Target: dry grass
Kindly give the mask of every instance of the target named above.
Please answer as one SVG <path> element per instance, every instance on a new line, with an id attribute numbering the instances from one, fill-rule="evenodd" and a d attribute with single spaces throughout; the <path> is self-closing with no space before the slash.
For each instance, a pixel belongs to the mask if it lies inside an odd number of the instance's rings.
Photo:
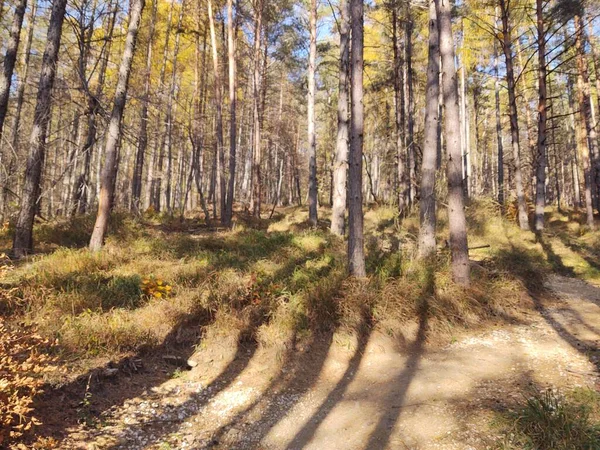
<path id="1" fill-rule="evenodd" d="M 140 222 L 118 214 L 104 251 L 91 255 L 84 247 L 92 222 L 86 217 L 36 227 L 36 236 L 41 248 L 49 253 L 35 256 L 2 276 L 3 291 L 12 293 L 0 302 L 20 305 L 18 315 L 47 337 L 58 340 L 63 353 L 95 356 L 156 347 L 164 343 L 180 326 L 196 321 L 196 326 L 204 328 L 205 341 L 242 334 L 264 346 L 280 345 L 293 336 L 328 330 L 352 331 L 363 321 L 366 307 L 372 325 L 390 336 L 400 336 L 406 324 L 414 323 L 426 304 L 430 336 L 444 339 L 462 329 L 518 319 L 520 311 L 531 306 L 526 292 L 539 286 L 544 274 L 556 268 L 546 246 L 531 233 L 524 233 L 501 215 L 493 201 L 482 201 L 468 207 L 470 246 L 490 245 L 473 251 L 473 287 L 465 291 L 450 281 L 448 253 L 442 248 L 436 261 L 425 264 L 414 259 L 418 220 L 413 215 L 399 224 L 394 211 L 383 206 L 366 212 L 365 223 L 369 280 L 360 282 L 346 279 L 345 243 L 327 232 L 325 222 L 315 231 L 306 226 L 306 210 L 294 208 L 278 211 L 278 219 L 258 224 L 260 229 L 251 228 L 252 221 L 239 219 L 234 231 L 209 231 L 194 219 L 161 221 L 157 216 Z M 565 239 L 576 233 L 578 247 L 569 250 L 582 259 L 600 252 L 599 235 L 582 229 L 575 215 L 570 222 L 552 212 L 549 220 L 555 233 L 546 238 L 557 242 L 559 230 Z M 170 287 L 160 298 L 148 294 L 144 279 L 159 279 Z M 443 243 L 447 229 L 439 227 L 439 242 Z M 595 270 L 588 262 L 584 272 Z M 440 225 L 446 222 L 440 211 Z"/>

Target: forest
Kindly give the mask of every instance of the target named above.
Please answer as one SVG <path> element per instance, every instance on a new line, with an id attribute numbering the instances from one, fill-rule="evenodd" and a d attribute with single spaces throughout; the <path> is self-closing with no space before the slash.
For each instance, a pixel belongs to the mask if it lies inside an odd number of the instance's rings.
<path id="1" fill-rule="evenodd" d="M 0 0 L 0 449 L 493 449 L 600 450 L 600 2 L 589 0 Z"/>

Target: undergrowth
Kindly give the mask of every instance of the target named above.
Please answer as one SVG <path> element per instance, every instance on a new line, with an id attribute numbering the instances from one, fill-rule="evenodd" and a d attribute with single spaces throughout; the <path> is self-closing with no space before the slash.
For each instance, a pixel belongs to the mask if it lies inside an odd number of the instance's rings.
<path id="1" fill-rule="evenodd" d="M 600 448 L 600 394 L 590 389 L 578 389 L 565 395 L 559 392 L 548 389 L 534 393 L 511 411 L 500 417 L 498 421 L 503 428 L 504 437 L 502 441 L 501 448 L 508 450 L 594 450 Z"/>
<path id="2" fill-rule="evenodd" d="M 109 354 L 156 347 L 181 325 L 196 320 L 199 327 L 223 328 L 217 335 L 230 332 L 229 327 L 243 328 L 264 346 L 277 343 L 292 330 L 296 333 L 343 330 L 352 332 L 368 306 L 371 324 L 390 336 L 400 336 L 406 323 L 413 323 L 426 302 L 429 338 L 453 334 L 457 330 L 493 322 L 518 321 L 521 309 L 532 307 L 528 294 L 541 291 L 544 275 L 553 271 L 557 263 L 555 235 L 541 237 L 520 231 L 514 223 L 501 216 L 498 205 L 491 201 L 480 201 L 467 207 L 472 260 L 472 287 L 465 291 L 450 281 L 449 254 L 443 245 L 447 236 L 445 211 L 440 209 L 438 239 L 441 248 L 436 259 L 425 264 L 415 259 L 418 218 L 411 215 L 399 224 L 394 210 L 382 207 L 368 210 L 365 217 L 368 281 L 347 280 L 344 241 L 329 234 L 324 223 L 316 229 L 306 227 L 306 211 L 294 207 L 282 211 L 276 220 L 257 223 L 239 219 L 234 231 L 211 231 L 194 219 L 179 220 L 154 216 L 138 220 L 116 213 L 104 251 L 93 254 L 84 249 L 92 224 L 89 217 L 36 225 L 35 235 L 41 249 L 56 249 L 34 256 L 2 275 L 1 310 L 13 312 L 25 322 L 36 326 L 45 338 L 57 339 L 63 352 L 79 356 Z M 587 237 L 585 251 L 594 255 L 597 235 L 578 228 L 577 233 Z M 551 224 L 563 216 L 552 213 Z"/>

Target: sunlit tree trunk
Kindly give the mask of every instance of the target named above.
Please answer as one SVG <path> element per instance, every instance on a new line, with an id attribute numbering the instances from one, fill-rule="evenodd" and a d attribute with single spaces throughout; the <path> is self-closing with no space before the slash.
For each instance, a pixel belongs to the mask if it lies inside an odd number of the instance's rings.
<path id="1" fill-rule="evenodd" d="M 520 155 L 519 128 L 517 103 L 513 61 L 512 44 L 512 30 L 509 21 L 509 17 L 508 0 L 499 0 L 501 12 L 503 44 L 506 66 L 506 77 L 509 101 L 509 113 L 511 132 L 511 139 L 513 155 L 515 186 L 518 208 L 518 219 L 520 228 L 524 230 L 529 230 L 529 226 L 526 199 L 524 191 Z"/>
<path id="2" fill-rule="evenodd" d="M 406 124 L 404 85 L 404 49 L 401 44 L 398 34 L 398 3 L 392 6 L 392 39 L 394 62 L 394 75 L 395 109 L 396 143 L 397 172 L 398 190 L 398 210 L 400 217 L 407 213 L 409 205 L 409 177 L 407 173 L 407 165 L 406 161 L 407 157 L 405 149 L 406 143 L 405 122 Z"/>
<path id="3" fill-rule="evenodd" d="M 66 7 L 66 0 L 54 0 L 47 33 L 46 46 L 43 57 L 32 130 L 29 146 L 29 153 L 25 175 L 25 180 L 21 200 L 21 206 L 17 220 L 12 250 L 13 256 L 20 259 L 33 249 L 32 231 L 37 202 L 40 189 L 40 182 L 46 149 L 46 141 L 48 126 L 50 120 L 51 96 L 55 78 L 62 31 Z"/>
<path id="4" fill-rule="evenodd" d="M 25 89 L 27 84 L 30 67 L 29 63 L 30 59 L 33 36 L 35 25 L 35 20 L 37 9 L 37 2 L 33 2 L 31 6 L 28 22 L 27 34 L 21 64 L 21 71 L 17 88 L 15 108 L 12 125 L 12 137 L 11 141 L 12 155 L 8 156 L 9 161 L 6 176 L 0 175 L 0 220 L 3 219 L 9 193 L 16 194 L 16 190 L 10 181 L 14 179 L 15 157 L 18 154 L 20 141 L 20 129 L 22 110 L 24 102 Z M 0 159 L 4 158 L 3 153 L 3 145 L 0 144 Z"/>
<path id="5" fill-rule="evenodd" d="M 261 102 L 261 72 L 260 68 L 261 46 L 262 17 L 263 13 L 263 4 L 264 0 L 256 0 L 254 6 L 255 11 L 254 34 L 254 58 L 253 81 L 253 133 L 252 182 L 252 188 L 251 207 L 252 213 L 255 217 L 260 218 L 261 210 L 262 181 L 261 176 L 261 164 L 262 160 L 261 149 L 261 118 L 260 114 Z"/>
<path id="6" fill-rule="evenodd" d="M 77 193 L 78 201 L 77 209 L 80 214 L 86 213 L 92 202 L 93 194 L 91 187 L 91 175 L 92 153 L 97 141 L 98 125 L 99 116 L 101 112 L 100 98 L 103 92 L 109 60 L 117 13 L 119 9 L 117 2 L 113 5 L 111 1 L 110 5 L 113 9 L 109 17 L 107 25 L 106 34 L 107 44 L 100 56 L 100 66 L 98 72 L 98 76 L 97 85 L 94 93 L 88 93 L 88 114 L 86 136 L 82 152 L 84 156 L 83 172 L 78 181 Z M 101 155 L 97 155 L 98 161 L 101 161 Z"/>
<path id="7" fill-rule="evenodd" d="M 409 2 L 407 2 L 406 7 L 405 34 L 405 54 L 407 97 L 407 110 L 406 119 L 407 117 L 406 143 L 408 166 L 409 198 L 411 209 L 417 198 L 416 167 L 414 133 L 415 104 L 414 95 L 413 71 L 412 62 L 412 37 L 413 25 Z"/>
<path id="8" fill-rule="evenodd" d="M 546 176 L 546 144 L 547 98 L 547 92 L 546 79 L 547 75 L 546 56 L 546 33 L 543 12 L 544 0 L 536 0 L 536 19 L 537 33 L 538 55 L 538 121 L 536 182 L 535 215 L 535 230 L 540 231 L 544 229 L 545 188 Z"/>
<path id="9" fill-rule="evenodd" d="M 423 155 L 421 170 L 419 250 L 419 257 L 428 258 L 434 256 L 436 252 L 436 240 L 435 235 L 436 223 L 435 175 L 437 170 L 438 142 L 438 124 L 439 120 L 438 113 L 440 60 L 439 43 L 439 31 L 436 7 L 436 0 L 429 0 L 429 23 L 427 81 Z"/>
<path id="10" fill-rule="evenodd" d="M 222 85 L 218 59 L 218 52 L 216 40 L 215 23 L 213 15 L 211 0 L 208 0 L 208 13 L 210 30 L 214 77 L 214 91 L 216 118 L 216 171 L 215 188 L 216 202 L 219 206 L 219 213 L 222 220 L 225 218 L 225 207 L 226 195 L 225 191 L 226 187 L 224 172 L 224 154 L 222 104 Z"/>
<path id="11" fill-rule="evenodd" d="M 1 144 L 4 124 L 7 112 L 13 73 L 17 57 L 17 53 L 20 40 L 21 30 L 27 4 L 27 0 L 19 0 L 16 6 L 12 24 L 10 30 L 3 63 L 3 69 L 0 75 L 0 164 L 2 160 Z"/>
<path id="12" fill-rule="evenodd" d="M 495 120 L 496 128 L 497 150 L 497 186 L 498 192 L 497 201 L 503 209 L 505 205 L 504 176 L 504 158 L 502 132 L 501 116 L 499 76 L 498 63 L 499 57 L 496 40 L 494 38 L 494 74 L 495 78 L 494 83 L 495 105 Z M 498 12 L 496 7 L 496 22 L 497 20 Z"/>
<path id="13" fill-rule="evenodd" d="M 575 40 L 575 45 L 577 53 L 577 63 L 578 75 L 577 79 L 580 125 L 580 148 L 584 174 L 585 202 L 587 222 L 588 226 L 593 229 L 595 228 L 593 213 L 593 195 L 595 187 L 592 162 L 591 164 L 591 158 L 594 153 L 592 149 L 596 141 L 596 137 L 594 128 L 591 122 L 591 105 L 589 79 L 585 57 L 583 29 L 580 16 L 575 16 L 575 25 L 576 29 Z"/>
<path id="14" fill-rule="evenodd" d="M 230 141 L 229 168 L 229 178 L 226 203 L 226 210 L 223 219 L 223 224 L 230 227 L 232 223 L 234 195 L 236 166 L 236 129 L 237 125 L 236 116 L 236 111 L 237 99 L 236 92 L 237 88 L 236 71 L 236 43 L 233 20 L 233 0 L 227 0 L 227 14 L 228 54 L 229 95 L 230 117 L 230 124 L 229 137 Z"/>
<path id="15" fill-rule="evenodd" d="M 349 40 L 350 0 L 340 0 L 340 40 L 339 85 L 337 116 L 337 137 L 333 173 L 333 195 L 331 225 L 331 233 L 341 236 L 345 234 L 345 220 L 347 184 L 349 122 L 348 107 L 348 99 Z"/>
<path id="16" fill-rule="evenodd" d="M 144 0 L 135 0 L 131 6 L 130 19 L 122 59 L 120 64 L 114 102 L 108 127 L 105 149 L 105 162 L 102 170 L 98 212 L 89 245 L 90 251 L 98 251 L 102 248 L 108 225 L 115 189 L 115 185 L 118 168 L 118 145 L 121 133 L 121 123 L 126 101 L 129 81 L 139 26 L 144 5 Z"/>
<path id="17" fill-rule="evenodd" d="M 442 63 L 442 89 L 444 100 L 444 127 L 448 159 L 447 164 L 448 198 L 449 240 L 453 280 L 460 285 L 468 286 L 470 282 L 466 221 L 464 207 L 464 193 L 462 183 L 462 172 L 459 107 L 458 102 L 458 89 L 455 63 L 454 44 L 452 35 L 451 8 L 449 0 L 436 0 L 440 29 L 440 51 Z"/>
<path id="18" fill-rule="evenodd" d="M 315 81 L 317 42 L 317 4 L 316 0 L 310 0 L 310 40 L 309 51 L 308 74 L 308 97 L 307 110 L 308 116 L 307 120 L 308 124 L 308 141 L 309 175 L 308 192 L 309 200 L 309 222 L 313 227 L 317 225 L 317 205 L 318 201 L 317 196 L 316 139 L 315 120 L 315 105 L 316 85 Z"/>
<path id="19" fill-rule="evenodd" d="M 134 213 L 139 214 L 141 207 L 140 200 L 142 192 L 142 177 L 144 165 L 145 154 L 147 150 L 148 142 L 148 127 L 152 64 L 152 58 L 153 54 L 152 49 L 155 36 L 155 30 L 158 4 L 158 0 L 152 0 L 152 12 L 146 52 L 146 59 L 144 89 L 140 119 L 140 132 L 132 182 L 132 206 Z M 148 180 L 149 184 L 152 181 Z"/>
<path id="20" fill-rule="evenodd" d="M 350 131 L 351 135 L 349 155 L 348 201 L 349 209 L 348 267 L 350 275 L 357 277 L 366 277 L 364 251 L 363 220 L 362 167 L 364 118 L 363 97 L 363 47 L 364 43 L 363 28 L 363 0 L 351 0 L 351 30 L 352 34 L 351 49 L 351 110 Z"/>

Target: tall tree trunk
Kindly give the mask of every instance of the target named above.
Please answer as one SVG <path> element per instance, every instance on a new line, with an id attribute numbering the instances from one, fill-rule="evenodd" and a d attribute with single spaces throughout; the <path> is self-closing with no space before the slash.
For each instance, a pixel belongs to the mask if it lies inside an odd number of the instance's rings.
<path id="1" fill-rule="evenodd" d="M 547 103 L 547 92 L 546 79 L 547 75 L 546 56 L 546 33 L 543 12 L 544 0 L 536 0 L 537 43 L 538 45 L 538 123 L 537 146 L 536 188 L 535 211 L 535 231 L 542 231 L 544 227 L 545 190 L 546 174 L 546 139 Z"/>
<path id="2" fill-rule="evenodd" d="M 351 50 L 351 114 L 350 127 L 351 137 L 349 153 L 349 168 L 348 191 L 349 212 L 348 267 L 350 275 L 357 277 L 365 277 L 366 273 L 364 251 L 363 220 L 362 165 L 364 121 L 363 92 L 363 49 L 364 43 L 363 0 L 351 0 L 351 31 L 352 35 Z"/>
<path id="3" fill-rule="evenodd" d="M 261 149 L 261 117 L 260 112 L 261 74 L 260 65 L 262 20 L 264 0 L 256 0 L 254 5 L 255 13 L 254 36 L 254 59 L 253 82 L 253 147 L 252 170 L 252 190 L 251 205 L 252 213 L 255 217 L 260 218 L 261 210 L 262 181 L 261 176 L 261 164 L 262 160 Z"/>
<path id="4" fill-rule="evenodd" d="M 398 34 L 398 3 L 392 6 L 392 39 L 394 62 L 394 75 L 395 109 L 396 145 L 397 169 L 398 191 L 398 207 L 399 215 L 402 216 L 407 213 L 409 205 L 409 189 L 410 178 L 407 172 L 405 145 L 406 141 L 405 127 L 406 119 L 405 109 L 404 80 L 404 49 L 401 44 Z"/>
<path id="5" fill-rule="evenodd" d="M 591 163 L 592 155 L 594 155 L 593 147 L 596 141 L 596 137 L 594 128 L 591 122 L 591 105 L 589 81 L 584 46 L 584 32 L 580 16 L 575 16 L 575 25 L 576 29 L 575 40 L 575 45 L 577 53 L 577 63 L 578 75 L 577 80 L 580 123 L 580 148 L 584 174 L 585 200 L 587 223 L 591 230 L 595 228 L 593 213 L 593 195 L 595 191 L 594 174 L 594 168 Z"/>
<path id="6" fill-rule="evenodd" d="M 502 134 L 502 129 L 500 105 L 500 95 L 499 76 L 498 63 L 499 57 L 496 39 L 494 39 L 494 72 L 495 80 L 494 84 L 495 98 L 495 119 L 496 127 L 497 149 L 497 188 L 498 192 L 497 199 L 502 209 L 504 209 L 505 203 L 504 180 L 504 158 Z M 496 23 L 497 21 L 498 12 L 496 7 Z"/>
<path id="7" fill-rule="evenodd" d="M 508 8 L 507 0 L 499 0 L 501 10 L 501 14 L 503 37 L 503 47 L 506 65 L 506 78 L 508 90 L 509 104 L 509 111 L 513 157 L 515 184 L 518 208 L 518 217 L 519 225 L 522 230 L 529 230 L 529 226 L 526 199 L 524 191 L 520 155 L 519 128 L 517 103 L 513 61 L 512 44 L 512 29 L 509 22 L 509 16 L 510 12 Z"/>
<path id="8" fill-rule="evenodd" d="M 412 59 L 412 43 L 413 21 L 410 9 L 410 4 L 407 0 L 406 5 L 405 38 L 405 52 L 406 74 L 407 96 L 407 127 L 406 144 L 408 164 L 409 190 L 409 199 L 411 207 L 416 202 L 417 196 L 416 168 L 414 134 L 414 125 L 415 109 L 413 76 Z"/>
<path id="9" fill-rule="evenodd" d="M 146 61 L 143 99 L 140 117 L 140 132 L 132 182 L 132 207 L 135 214 L 141 214 L 141 210 L 140 200 L 142 192 L 142 178 L 145 155 L 148 144 L 148 131 L 149 109 L 151 84 L 152 62 L 152 49 L 154 41 L 158 4 L 158 0 L 152 0 L 152 13 L 148 38 L 146 54 Z M 152 182 L 149 178 L 148 183 Z"/>
<path id="10" fill-rule="evenodd" d="M 112 1 L 109 6 L 113 7 L 112 13 L 109 17 L 106 33 L 106 38 L 107 42 L 100 56 L 100 64 L 96 89 L 94 94 L 88 91 L 88 119 L 86 137 L 83 148 L 84 160 L 84 165 L 83 172 L 78 183 L 77 196 L 79 201 L 78 210 L 80 214 L 87 212 L 89 206 L 91 205 L 93 197 L 91 187 L 91 173 L 92 153 L 97 141 L 97 125 L 98 117 L 101 113 L 101 109 L 100 98 L 103 93 L 112 42 L 117 15 L 119 8 L 117 2 L 113 6 Z M 99 166 L 101 159 L 101 155 L 97 155 Z"/>
<path id="11" fill-rule="evenodd" d="M 215 193 L 219 209 L 220 216 L 222 220 L 225 218 L 225 192 L 226 186 L 224 174 L 223 124 L 222 109 L 222 91 L 221 74 L 219 68 L 217 43 L 216 42 L 215 23 L 213 15 L 211 0 L 208 0 L 208 13 L 210 29 L 214 76 L 214 91 L 216 118 L 216 178 L 215 183 L 216 189 Z"/>
<path id="12" fill-rule="evenodd" d="M 333 195 L 331 223 L 331 232 L 342 237 L 345 232 L 345 214 L 346 206 L 348 154 L 348 128 L 349 124 L 348 107 L 349 36 L 350 0 L 340 0 L 340 47 L 338 109 L 337 114 L 337 134 L 336 149 L 333 172 Z"/>
<path id="13" fill-rule="evenodd" d="M 47 42 L 43 57 L 31 137 L 29 147 L 29 153 L 25 175 L 25 182 L 21 199 L 21 206 L 16 225 L 12 251 L 14 257 L 21 258 L 33 249 L 32 235 L 33 225 L 40 188 L 41 173 L 44 162 L 46 147 L 46 138 L 50 116 L 52 87 L 54 83 L 61 39 L 62 26 L 64 21 L 66 6 L 66 0 L 54 0 L 47 35 Z"/>
<path id="14" fill-rule="evenodd" d="M 6 46 L 6 51 L 3 64 L 3 69 L 0 75 L 0 149 L 3 133 L 3 128 L 7 111 L 11 85 L 20 39 L 21 30 L 27 4 L 27 0 L 18 0 L 15 11 L 11 28 Z M 3 155 L 0 152 L 0 163 Z"/>
<path id="15" fill-rule="evenodd" d="M 233 20 L 233 0 L 227 0 L 227 13 L 228 55 L 228 59 L 230 118 L 230 125 L 229 136 L 230 140 L 229 169 L 229 175 L 226 204 L 226 209 L 223 222 L 227 227 L 231 227 L 232 223 L 234 195 L 236 168 L 236 129 L 237 125 L 236 118 L 236 110 L 237 102 L 236 93 L 237 89 L 236 72 L 236 43 Z"/>
<path id="16" fill-rule="evenodd" d="M 309 202 L 309 222 L 314 228 L 317 224 L 318 217 L 317 214 L 317 178 L 316 155 L 315 105 L 316 86 L 315 79 L 316 64 L 317 40 L 317 4 L 316 0 L 310 0 L 310 41 L 308 71 L 308 101 L 307 106 L 308 120 L 308 141 L 309 175 L 308 192 Z"/>
<path id="17" fill-rule="evenodd" d="M 448 199 L 449 241 L 451 256 L 453 280 L 460 285 L 469 286 L 470 280 L 466 221 L 464 207 L 464 194 L 462 184 L 462 169 L 460 137 L 460 120 L 458 100 L 458 93 L 451 19 L 451 8 L 449 0 L 437 0 L 437 10 L 440 26 L 440 51 L 442 63 L 442 87 L 445 111 L 444 124 L 448 157 L 447 167 L 448 187 Z"/>
<path id="18" fill-rule="evenodd" d="M 436 241 L 435 237 L 436 223 L 435 177 L 438 161 L 438 134 L 439 110 L 438 105 L 440 88 L 439 83 L 440 62 L 439 41 L 439 30 L 436 7 L 436 0 L 429 0 L 429 23 L 427 81 L 423 155 L 421 169 L 420 227 L 419 234 L 419 257 L 424 258 L 433 257 L 436 253 Z"/>
<path id="19" fill-rule="evenodd" d="M 12 124 L 12 138 L 11 142 L 12 152 L 8 166 L 8 170 L 5 177 L 0 178 L 0 220 L 3 219 L 5 211 L 7 198 L 9 193 L 9 189 L 14 189 L 14 187 L 9 188 L 11 185 L 10 179 L 13 174 L 15 162 L 15 157 L 18 153 L 20 140 L 20 131 L 21 115 L 24 102 L 24 96 L 28 78 L 29 70 L 29 65 L 37 8 L 37 2 L 33 2 L 31 6 L 28 22 L 28 27 L 26 40 L 21 65 L 22 72 L 19 76 L 19 82 L 17 87 L 16 104 L 14 116 Z M 12 193 L 14 196 L 17 190 L 13 190 Z M 0 152 L 2 147 L 0 144 Z"/>
<path id="20" fill-rule="evenodd" d="M 173 134 L 175 110 L 177 103 L 176 97 L 178 73 L 178 59 L 180 46 L 181 26 L 185 10 L 185 1 L 182 1 L 176 29 L 173 56 L 171 79 L 167 101 L 166 109 L 165 132 L 166 139 L 165 140 L 167 158 L 166 179 L 164 194 L 164 206 L 169 215 L 172 211 L 173 197 L 172 193 L 173 189 L 172 183 L 173 161 Z"/>
<path id="21" fill-rule="evenodd" d="M 144 6 L 144 0 L 135 0 L 132 4 L 127 34 L 122 59 L 120 64 L 113 108 L 108 126 L 108 131 L 105 148 L 105 161 L 101 177 L 101 187 L 99 201 L 98 212 L 89 245 L 90 251 L 98 251 L 102 248 L 109 221 L 111 206 L 114 197 L 116 177 L 118 169 L 118 145 L 121 133 L 121 122 L 126 102 L 128 86 L 139 26 Z"/>

